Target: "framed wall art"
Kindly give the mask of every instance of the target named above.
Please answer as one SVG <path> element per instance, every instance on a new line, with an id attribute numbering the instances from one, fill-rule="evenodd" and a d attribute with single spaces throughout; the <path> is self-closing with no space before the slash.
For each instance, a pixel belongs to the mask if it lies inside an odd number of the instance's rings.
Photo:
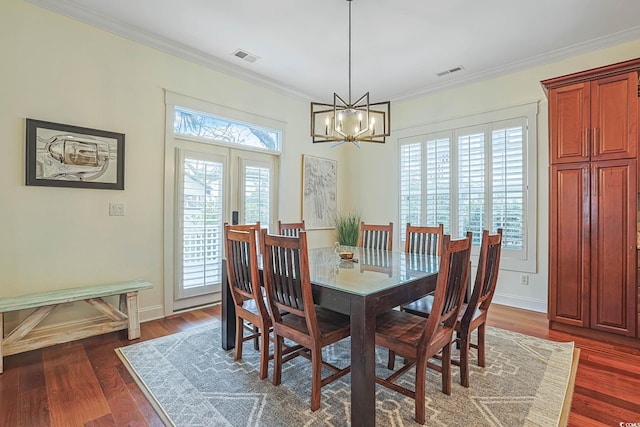
<path id="1" fill-rule="evenodd" d="M 26 185 L 104 189 L 124 190 L 124 146 L 125 134 L 37 120 L 26 118 Z"/>
<path id="2" fill-rule="evenodd" d="M 303 155 L 303 184 L 302 207 L 303 218 L 307 229 L 322 229 L 335 228 L 335 220 L 337 209 L 337 162 L 333 160 L 316 157 L 308 155 Z"/>

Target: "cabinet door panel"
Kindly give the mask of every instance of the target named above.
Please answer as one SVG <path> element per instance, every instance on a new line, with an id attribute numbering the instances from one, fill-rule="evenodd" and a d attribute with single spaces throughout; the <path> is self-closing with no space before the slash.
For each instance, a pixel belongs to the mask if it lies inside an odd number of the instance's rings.
<path id="1" fill-rule="evenodd" d="M 590 277 L 589 262 L 590 252 L 589 247 L 590 233 L 589 222 L 590 218 L 589 181 L 590 167 L 588 163 L 551 166 L 550 221 L 550 244 L 549 319 L 576 326 L 585 327 L 589 325 L 589 283 Z"/>
<path id="2" fill-rule="evenodd" d="M 636 238 L 635 234 L 636 208 L 636 159 L 593 162 L 592 167 L 591 240 L 591 299 L 590 328 L 631 336 L 635 335 L 636 312 L 635 308 L 636 276 Z"/>
<path id="3" fill-rule="evenodd" d="M 590 152 L 589 144 L 590 112 L 590 83 L 581 83 L 550 90 L 549 95 L 550 148 L 550 164 L 588 161 Z"/>
<path id="4" fill-rule="evenodd" d="M 637 136 L 637 73 L 630 73 L 598 80 L 591 83 L 591 130 L 592 160 L 604 160 L 636 157 L 638 141 Z"/>

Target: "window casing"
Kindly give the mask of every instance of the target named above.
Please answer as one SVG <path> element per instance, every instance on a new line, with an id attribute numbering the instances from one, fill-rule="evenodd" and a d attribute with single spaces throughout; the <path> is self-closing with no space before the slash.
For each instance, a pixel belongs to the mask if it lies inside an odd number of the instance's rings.
<path id="1" fill-rule="evenodd" d="M 444 224 L 445 233 L 455 238 L 463 237 L 467 231 L 473 231 L 474 252 L 477 256 L 483 228 L 493 232 L 503 227 L 503 246 L 501 267 L 510 270 L 536 272 L 535 234 L 536 214 L 536 188 L 535 183 L 536 159 L 536 104 L 521 106 L 409 129 L 398 131 L 400 183 L 400 240 L 404 240 L 407 223 L 426 225 Z"/>

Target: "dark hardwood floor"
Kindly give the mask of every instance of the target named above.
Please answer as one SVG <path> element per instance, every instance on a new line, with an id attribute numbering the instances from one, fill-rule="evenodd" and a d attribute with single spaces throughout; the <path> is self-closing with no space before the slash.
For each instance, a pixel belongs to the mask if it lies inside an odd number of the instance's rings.
<path id="1" fill-rule="evenodd" d="M 131 344 L 123 331 L 54 346 L 4 358 L 4 373 L 0 375 L 0 427 L 32 426 L 161 426 L 161 421 L 115 353 L 113 349 Z M 574 341 L 581 352 L 569 422 L 569 426 L 619 426 L 623 423 L 640 423 L 640 350 L 597 342 L 592 340 L 548 330 L 546 315 L 493 304 L 489 317 L 489 325 L 543 338 L 560 341 Z M 141 340 L 147 340 L 205 324 L 218 324 L 220 320 L 220 305 L 175 315 L 167 318 L 141 324 Z"/>

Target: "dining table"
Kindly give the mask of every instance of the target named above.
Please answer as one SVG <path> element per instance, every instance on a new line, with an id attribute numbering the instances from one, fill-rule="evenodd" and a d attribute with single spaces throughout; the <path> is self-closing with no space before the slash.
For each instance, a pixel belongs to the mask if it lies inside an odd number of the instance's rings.
<path id="1" fill-rule="evenodd" d="M 415 300 L 435 290 L 438 271 L 439 258 L 434 256 L 356 247 L 322 247 L 308 249 L 310 279 L 315 304 L 350 316 L 351 340 L 351 427 L 374 427 L 376 418 L 375 401 L 376 382 L 375 375 L 375 343 L 376 315 Z M 222 347 L 227 351 L 235 346 L 235 310 L 227 279 L 226 263 L 223 259 L 222 280 Z M 340 252 L 353 251 L 353 258 L 349 260 L 341 259 Z"/>

